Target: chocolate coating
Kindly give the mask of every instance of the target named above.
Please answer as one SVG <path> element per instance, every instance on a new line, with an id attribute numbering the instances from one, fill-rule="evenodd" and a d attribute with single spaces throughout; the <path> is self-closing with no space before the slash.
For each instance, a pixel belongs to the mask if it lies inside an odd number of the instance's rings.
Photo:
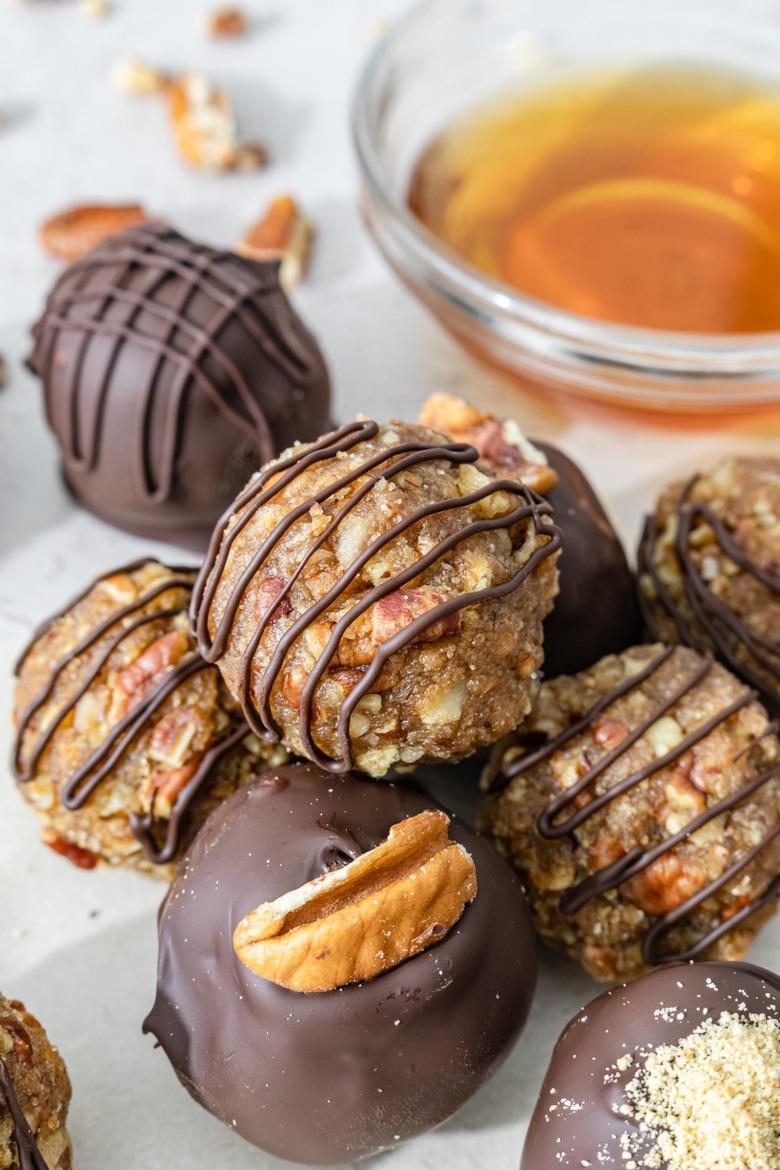
<path id="1" fill-rule="evenodd" d="M 626 1161 L 620 1149 L 621 1134 L 638 1134 L 636 1121 L 615 1111 L 625 1100 L 623 1089 L 651 1050 L 667 1044 L 675 1045 L 707 1019 L 717 1020 L 722 1011 L 780 1016 L 780 977 L 753 965 L 707 962 L 694 965 L 679 964 L 660 969 L 625 987 L 617 988 L 594 1000 L 568 1024 L 557 1044 L 527 1134 L 519 1170 L 550 1170 L 554 1167 L 577 1167 L 590 1165 L 605 1170 L 626 1170 Z M 627 1052 L 634 1056 L 634 1066 L 622 1078 L 614 1075 L 614 1063 Z"/>
<path id="2" fill-rule="evenodd" d="M 555 522 L 562 531 L 562 550 L 559 560 L 559 592 L 552 612 L 544 624 L 545 676 L 549 678 L 562 674 L 574 674 L 590 666 L 608 653 L 616 653 L 639 641 L 639 615 L 633 576 L 620 541 L 595 491 L 581 469 L 567 456 L 554 446 L 535 440 L 559 478 L 558 485 L 547 496 L 553 507 Z"/>
<path id="3" fill-rule="evenodd" d="M 316 342 L 294 312 L 279 284 L 277 264 L 261 264 L 189 241 L 163 224 L 142 224 L 109 239 L 61 275 L 34 330 L 34 347 L 28 364 L 43 382 L 47 418 L 60 446 L 65 481 L 80 503 L 109 523 L 141 535 L 205 549 L 214 522 L 256 468 L 295 441 L 313 439 L 329 426 L 330 391 L 327 370 Z"/>
<path id="4" fill-rule="evenodd" d="M 461 822 L 452 821 L 449 835 L 468 849 L 477 867 L 478 896 L 440 944 L 370 981 L 330 992 L 305 995 L 287 991 L 251 973 L 236 957 L 231 942 L 235 925 L 258 903 L 275 898 L 378 845 L 396 822 L 435 806 L 428 798 L 402 787 L 328 775 L 303 762 L 270 772 L 226 801 L 197 836 L 161 909 L 157 999 L 144 1027 L 159 1039 L 183 1084 L 199 1102 L 251 1142 L 276 1155 L 311 1164 L 339 1163 L 368 1155 L 423 1132 L 445 1120 L 473 1094 L 506 1055 L 526 1019 L 535 983 L 534 941 L 529 916 L 519 882 L 488 844 Z"/>

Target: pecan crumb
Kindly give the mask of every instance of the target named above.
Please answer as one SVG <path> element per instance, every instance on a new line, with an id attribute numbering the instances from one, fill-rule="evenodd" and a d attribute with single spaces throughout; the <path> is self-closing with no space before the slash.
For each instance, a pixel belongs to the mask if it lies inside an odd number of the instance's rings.
<path id="1" fill-rule="evenodd" d="M 145 96 L 162 92 L 168 84 L 169 79 L 165 73 L 148 63 L 137 59 L 122 59 L 115 64 L 113 70 L 113 80 L 116 87 L 123 92 L 136 96 Z"/>
<path id="2" fill-rule="evenodd" d="M 206 29 L 208 37 L 217 38 L 228 38 L 239 37 L 245 34 L 248 28 L 248 20 L 245 11 L 237 6 L 221 6 L 208 11 L 206 19 Z"/>

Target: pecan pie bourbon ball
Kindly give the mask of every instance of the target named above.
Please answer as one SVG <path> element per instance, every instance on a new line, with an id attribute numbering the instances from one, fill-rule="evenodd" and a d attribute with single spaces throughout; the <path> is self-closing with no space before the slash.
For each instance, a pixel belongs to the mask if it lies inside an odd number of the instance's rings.
<path id="1" fill-rule="evenodd" d="M 511 730 L 529 710 L 542 660 L 542 625 L 557 589 L 556 562 L 561 535 L 550 520 L 550 507 L 528 487 L 507 478 L 496 479 L 476 468 L 477 450 L 466 444 L 452 443 L 426 428 L 393 421 L 384 425 L 361 419 L 308 445 L 297 446 L 256 474 L 217 528 L 195 592 L 193 609 L 201 654 L 218 666 L 255 732 L 337 773 L 353 767 L 380 777 L 395 767 L 460 759 Z"/>
<path id="2" fill-rule="evenodd" d="M 34 346 L 28 365 L 42 380 L 47 419 L 59 445 L 65 482 L 78 501 L 107 522 L 131 532 L 203 550 L 217 518 L 256 467 L 295 441 L 315 438 L 329 426 L 330 392 L 328 373 L 317 343 L 298 317 L 281 288 L 276 263 L 261 263 L 191 241 L 161 223 L 142 223 L 108 239 L 61 275 L 33 332 Z"/>
<path id="3" fill-rule="evenodd" d="M 711 470 L 669 487 L 659 498 L 655 513 L 647 519 L 638 554 L 640 600 L 651 637 L 711 650 L 722 662 L 760 692 L 772 713 L 780 714 L 780 458 L 767 456 L 752 458 L 727 458 Z"/>
<path id="4" fill-rule="evenodd" d="M 635 977 L 653 966 L 677 959 L 741 959 L 762 923 L 775 911 L 780 890 L 780 743 L 765 710 L 752 691 L 711 658 L 686 647 L 649 645 L 608 657 L 576 677 L 563 676 L 544 684 L 532 716 L 494 755 L 486 780 L 494 790 L 482 809 L 481 825 L 523 875 L 539 934 L 577 959 L 598 979 L 612 981 Z"/>
<path id="5" fill-rule="evenodd" d="M 394 1147 L 446 1120 L 489 1078 L 516 1041 L 529 1009 L 535 981 L 534 935 L 520 885 L 510 868 L 481 837 L 425 797 L 395 784 L 326 774 L 305 762 L 270 770 L 227 800 L 198 834 L 180 868 L 160 913 L 157 997 L 144 1029 L 156 1036 L 184 1086 L 198 1102 L 250 1142 L 279 1157 L 311 1164 L 340 1165 Z"/>
<path id="6" fill-rule="evenodd" d="M 780 1161 L 780 977 L 749 964 L 706 962 L 662 968 L 626 987 L 611 990 L 586 1006 L 567 1026 L 557 1044 L 527 1134 L 520 1170 L 592 1167 L 615 1170 L 775 1170 Z"/>
<path id="7" fill-rule="evenodd" d="M 100 861 L 139 869 L 162 878 L 171 877 L 171 863 L 214 806 L 253 773 L 262 757 L 280 760 L 283 749 L 262 747 L 250 732 L 215 668 L 200 659 L 188 628 L 188 612 L 195 572 L 190 569 L 172 569 L 149 559 L 106 573 L 37 631 L 17 666 L 14 766 L 20 790 L 40 815 L 43 841 L 81 867 L 92 868 Z"/>
<path id="8" fill-rule="evenodd" d="M 457 440 L 473 444 L 479 452 L 480 466 L 497 475 L 509 475 L 535 489 L 552 504 L 554 521 L 562 532 L 562 549 L 559 561 L 559 589 L 552 611 L 544 622 L 544 677 L 584 670 L 604 655 L 625 649 L 639 640 L 640 626 L 634 578 L 620 540 L 594 488 L 580 467 L 557 447 L 537 440 L 529 441 L 514 420 L 494 416 L 457 397 L 440 393 L 428 397 L 420 412 L 420 422 Z"/>
<path id="9" fill-rule="evenodd" d="M 0 1166 L 9 1170 L 72 1170 L 72 1153 L 66 1123 L 71 1094 L 71 1088 L 64 1062 L 39 1022 L 19 1001 L 7 999 L 0 993 Z"/>

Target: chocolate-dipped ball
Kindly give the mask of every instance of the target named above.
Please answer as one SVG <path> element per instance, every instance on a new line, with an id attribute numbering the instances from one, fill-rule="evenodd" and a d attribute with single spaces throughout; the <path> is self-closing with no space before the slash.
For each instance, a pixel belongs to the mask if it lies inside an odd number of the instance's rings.
<path id="1" fill-rule="evenodd" d="M 154 538 L 204 549 L 215 521 L 255 468 L 295 441 L 312 439 L 328 427 L 330 396 L 328 375 L 318 345 L 297 316 L 280 287 L 275 263 L 260 263 L 194 243 L 164 225 L 146 223 L 108 239 L 61 275 L 34 330 L 34 347 L 29 364 L 43 382 L 47 418 L 60 447 L 64 477 L 72 493 L 85 507 L 115 526 Z"/>
<path id="2" fill-rule="evenodd" d="M 687 647 L 649 645 L 608 657 L 580 675 L 545 682 L 532 717 L 495 753 L 485 780 L 495 790 L 483 807 L 481 823 L 524 876 L 537 928 L 546 941 L 564 948 L 598 979 L 618 981 L 675 958 L 742 958 L 761 924 L 774 912 L 780 892 L 780 742 L 766 712 L 753 693 L 719 664 Z"/>
<path id="3" fill-rule="evenodd" d="M 15 1170 L 72 1170 L 72 1152 L 66 1124 L 71 1095 L 71 1088 L 64 1062 L 39 1022 L 19 1001 L 7 999 L 0 993 L 0 1166 Z"/>
<path id="4" fill-rule="evenodd" d="M 559 532 L 550 521 L 550 506 L 520 482 L 494 478 L 476 468 L 477 450 L 465 444 L 453 444 L 423 427 L 360 419 L 310 445 L 299 445 L 256 475 L 217 527 L 193 598 L 199 648 L 206 659 L 217 664 L 255 732 L 337 773 L 353 766 L 380 777 L 396 766 L 463 758 L 513 728 L 529 709 L 541 660 L 541 625 L 555 594 Z"/>
<path id="5" fill-rule="evenodd" d="M 694 965 L 671 965 L 628 986 L 615 989 L 594 1000 L 568 1024 L 557 1044 L 527 1134 L 520 1170 L 591 1167 L 612 1170 L 772 1170 L 780 1164 L 780 977 L 752 965 L 708 962 Z"/>
<path id="6" fill-rule="evenodd" d="M 279 761 L 285 752 L 258 744 L 216 670 L 199 657 L 189 630 L 188 612 L 195 572 L 189 569 L 171 569 L 151 560 L 143 560 L 103 575 L 37 631 L 17 666 L 14 767 L 21 791 L 40 815 L 44 842 L 82 867 L 91 868 L 100 861 L 133 867 L 165 879 L 172 875 L 172 862 L 214 806 L 252 774 L 266 755 Z"/>
<path id="7" fill-rule="evenodd" d="M 646 624 L 653 637 L 711 651 L 748 683 L 758 689 L 772 712 L 780 714 L 780 458 L 768 456 L 724 459 L 710 471 L 669 487 L 660 497 L 654 515 L 647 518 L 638 553 L 640 598 Z"/>
<path id="8" fill-rule="evenodd" d="M 544 673 L 547 678 L 584 670 L 606 654 L 617 652 L 637 642 L 640 626 L 634 579 L 620 541 L 594 489 L 580 468 L 564 453 L 549 443 L 528 440 L 515 422 L 485 413 L 463 400 L 448 394 L 434 394 L 423 405 L 419 421 L 457 440 L 473 444 L 480 453 L 480 464 L 498 475 L 509 474 L 541 493 L 553 505 L 553 517 L 563 536 L 559 563 L 559 591 L 551 612 L 544 623 Z"/>
<path id="9" fill-rule="evenodd" d="M 387 925 L 383 934 L 394 965 L 369 979 L 318 992 L 293 991 L 255 973 L 237 957 L 235 928 L 261 903 L 283 899 L 288 909 L 301 903 L 291 892 L 324 875 L 335 885 L 357 861 L 369 864 L 394 827 L 439 807 L 407 788 L 343 776 L 335 778 L 304 762 L 272 771 L 233 795 L 211 818 L 191 845 L 161 911 L 157 1001 L 144 1027 L 159 1039 L 183 1084 L 200 1103 L 251 1142 L 276 1155 L 311 1164 L 339 1164 L 394 1146 L 437 1125 L 459 1108 L 493 1072 L 518 1035 L 530 1005 L 535 975 L 534 942 L 520 883 L 488 844 L 460 821 L 449 822 L 449 835 L 474 862 L 477 893 L 453 927 L 428 931 L 422 952 L 399 962 L 395 946 L 415 933 L 402 921 Z M 359 940 L 372 935 L 374 915 L 391 905 L 398 914 L 423 878 L 421 869 L 402 899 L 363 902 L 360 938 L 345 947 L 336 927 L 303 955 L 316 979 L 319 962 L 350 968 L 355 953 L 377 958 L 375 947 L 360 947 Z M 295 930 L 282 936 L 282 945 L 295 942 Z M 319 905 L 318 923 L 328 910 Z"/>

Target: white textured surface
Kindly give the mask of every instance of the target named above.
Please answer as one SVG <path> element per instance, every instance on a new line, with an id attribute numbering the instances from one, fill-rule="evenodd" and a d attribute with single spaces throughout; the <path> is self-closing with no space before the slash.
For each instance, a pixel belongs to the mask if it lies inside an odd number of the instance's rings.
<path id="1" fill-rule="evenodd" d="M 58 483 L 53 445 L 42 423 L 37 384 L 19 365 L 27 349 L 27 331 L 58 268 L 40 254 L 35 233 L 41 218 L 74 200 L 139 199 L 194 235 L 229 245 L 273 194 L 290 189 L 304 201 L 321 230 L 314 267 L 297 300 L 322 341 L 333 369 L 339 418 L 356 412 L 413 417 L 418 402 L 432 389 L 453 389 L 513 411 L 530 432 L 556 439 L 577 456 L 600 486 L 627 541 L 635 540 L 640 513 L 660 483 L 724 451 L 777 449 L 780 421 L 763 418 L 686 431 L 519 397 L 511 385 L 465 358 L 388 274 L 362 231 L 356 210 L 356 180 L 347 127 L 348 98 L 357 66 L 377 37 L 379 23 L 401 9 L 396 0 L 261 0 L 247 4 L 257 17 L 251 35 L 237 43 L 209 44 L 201 34 L 201 3 L 184 0 L 114 0 L 112 15 L 95 24 L 72 0 L 0 1 L 0 107 L 8 121 L 0 136 L 0 349 L 11 365 L 11 382 L 0 394 L 0 760 L 9 758 L 10 663 L 32 626 L 97 571 L 147 548 L 75 510 Z M 154 996 L 155 911 L 162 889 L 124 872 L 78 872 L 37 844 L 35 819 L 16 794 L 7 767 L 0 786 L 0 986 L 38 1011 L 67 1058 L 75 1086 L 72 1126 L 78 1170 L 191 1170 L 280 1165 L 248 1147 L 191 1103 L 139 1025 Z M 381 1160 L 396 1170 L 514 1168 L 549 1048 L 567 1017 L 597 990 L 572 964 L 548 955 L 543 958 L 540 992 L 527 1031 L 507 1065 L 484 1091 L 444 1128 Z M 172 153 L 164 115 L 155 100 L 129 99 L 113 91 L 109 78 L 114 60 L 140 56 L 166 67 L 203 67 L 231 89 L 247 139 L 267 143 L 274 163 L 258 175 L 203 177 L 182 169 Z M 780 930 L 775 926 L 754 950 L 754 960 L 780 966 Z"/>

